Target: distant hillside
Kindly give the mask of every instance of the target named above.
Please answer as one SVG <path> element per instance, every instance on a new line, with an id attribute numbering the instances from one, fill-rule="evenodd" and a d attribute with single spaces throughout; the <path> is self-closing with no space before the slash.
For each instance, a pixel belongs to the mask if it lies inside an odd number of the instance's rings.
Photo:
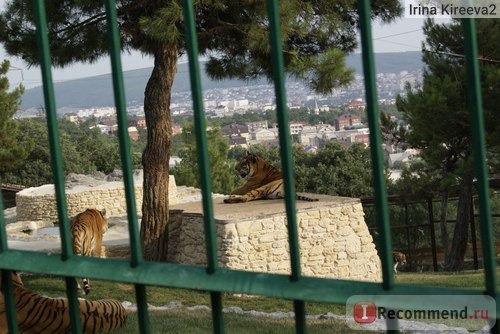
<path id="1" fill-rule="evenodd" d="M 99 106 L 109 106 L 114 105 L 112 90 L 111 74 L 107 74 L 54 84 L 57 108 L 87 108 Z M 396 73 L 404 70 L 411 71 L 421 69 L 423 65 L 420 52 L 406 52 L 402 53 L 377 53 L 375 59 L 377 73 Z M 124 72 L 125 95 L 128 103 L 134 105 L 142 103 L 144 96 L 144 89 L 151 73 L 152 67 Z M 249 82 L 238 80 L 229 80 L 219 81 L 211 80 L 206 74 L 202 72 L 202 86 L 204 90 L 219 88 L 239 87 L 267 83 L 266 79 Z M 36 87 L 25 91 L 22 100 L 21 109 L 38 108 L 44 105 L 43 98 L 43 92 L 41 87 Z M 179 64 L 172 91 L 177 92 L 190 91 L 188 64 Z M 347 65 L 355 69 L 357 73 L 362 74 L 362 62 L 360 54 L 354 54 L 347 57 Z"/>

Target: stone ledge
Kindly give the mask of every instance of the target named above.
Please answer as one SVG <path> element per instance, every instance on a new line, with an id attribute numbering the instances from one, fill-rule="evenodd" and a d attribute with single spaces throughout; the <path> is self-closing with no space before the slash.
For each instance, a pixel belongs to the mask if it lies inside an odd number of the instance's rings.
<path id="1" fill-rule="evenodd" d="M 71 217 L 89 208 L 106 209 L 108 217 L 123 215 L 127 210 L 125 198 L 126 196 L 123 181 L 117 181 L 107 182 L 98 181 L 94 184 L 73 184 L 65 189 L 66 201 L 69 216 Z M 48 184 L 37 187 L 27 188 L 21 191 L 16 194 L 16 212 L 18 221 L 36 221 L 40 220 L 45 221 L 54 222 L 58 220 L 55 193 L 55 188 L 53 184 Z M 134 192 L 137 211 L 139 214 L 142 207 L 143 191 L 142 179 L 135 179 Z M 169 201 L 173 204 L 178 203 L 177 189 L 174 176 L 170 175 L 169 184 Z"/>
<path id="2" fill-rule="evenodd" d="M 231 204 L 224 203 L 222 198 L 217 198 L 212 200 L 214 211 L 214 219 L 220 223 L 232 223 L 265 218 L 267 217 L 286 215 L 285 201 L 283 199 L 261 200 Z M 359 198 L 340 197 L 307 193 L 299 193 L 305 196 L 319 199 L 319 201 L 312 202 L 296 200 L 296 212 L 317 211 L 318 209 L 342 207 L 361 203 Z M 192 215 L 193 216 L 203 216 L 203 209 L 201 201 L 199 202 L 192 202 L 173 205 L 169 208 L 173 210 L 182 210 L 184 216 Z"/>

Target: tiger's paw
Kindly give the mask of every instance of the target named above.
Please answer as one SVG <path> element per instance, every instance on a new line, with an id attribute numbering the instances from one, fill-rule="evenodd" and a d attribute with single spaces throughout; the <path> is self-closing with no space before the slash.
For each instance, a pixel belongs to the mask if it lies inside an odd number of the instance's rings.
<path id="1" fill-rule="evenodd" d="M 243 198 L 240 196 L 234 195 L 230 195 L 229 197 L 224 199 L 224 203 L 239 203 L 244 202 Z"/>

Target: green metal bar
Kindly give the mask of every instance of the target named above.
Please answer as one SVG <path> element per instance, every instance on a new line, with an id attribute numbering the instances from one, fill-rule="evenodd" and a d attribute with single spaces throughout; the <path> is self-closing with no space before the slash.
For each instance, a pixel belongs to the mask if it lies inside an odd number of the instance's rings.
<path id="1" fill-rule="evenodd" d="M 62 261 L 59 255 L 17 250 L 10 250 L 0 254 L 0 262 L 3 268 L 7 268 L 11 270 L 24 271 L 62 276 L 77 272 L 81 275 L 91 278 L 118 282 L 190 289 L 209 291 L 258 295 L 287 299 L 333 303 L 343 303 L 353 295 L 368 295 L 375 294 L 398 295 L 424 294 L 449 295 L 481 295 L 485 291 L 478 289 L 462 289 L 420 285 L 397 284 L 390 290 L 384 290 L 380 283 L 374 282 L 354 281 L 303 276 L 299 281 L 292 282 L 287 275 L 242 271 L 219 268 L 214 274 L 207 274 L 206 269 L 199 266 L 195 266 L 146 261 L 136 268 L 130 268 L 129 261 L 111 258 L 105 259 L 89 257 L 76 257 L 66 261 Z"/>
<path id="2" fill-rule="evenodd" d="M 143 260 L 135 199 L 135 192 L 132 173 L 133 166 L 130 151 L 130 141 L 128 131 L 128 123 L 124 85 L 120 54 L 121 54 L 119 31 L 118 32 L 117 21 L 116 4 L 114 0 L 105 0 L 108 30 L 108 39 L 112 71 L 112 75 L 116 108 L 117 112 L 118 130 L 118 135 L 120 147 L 120 153 L 124 179 L 124 184 L 126 197 L 127 215 L 128 220 L 131 250 L 131 264 L 134 268 Z"/>
<path id="3" fill-rule="evenodd" d="M 43 84 L 48 130 L 48 136 L 51 155 L 51 161 L 55 190 L 62 248 L 62 259 L 67 260 L 74 256 L 72 249 L 72 242 L 69 233 L 69 220 L 67 214 L 66 200 L 64 186 L 64 177 L 57 125 L 56 109 L 51 69 L 51 59 L 49 50 L 49 46 L 46 17 L 44 1 L 40 0 L 34 0 L 34 11 L 35 17 L 37 41 L 40 52 L 40 62 Z M 73 288 L 75 284 L 70 282 L 71 278 L 67 277 L 66 280 L 69 309 L 69 314 L 72 327 L 74 333 L 80 333 L 82 332 L 79 314 L 79 306 L 76 289 Z"/>
<path id="4" fill-rule="evenodd" d="M 112 0 L 106 0 L 105 3 L 107 23 L 108 40 L 112 71 L 113 87 L 116 108 L 117 112 L 118 130 L 118 136 L 119 140 L 121 161 L 124 179 L 124 186 L 126 198 L 128 225 L 131 250 L 131 267 L 137 267 L 143 260 L 140 236 L 135 199 L 135 191 L 132 173 L 132 160 L 130 154 L 130 143 L 128 131 L 128 122 L 126 108 L 126 102 L 120 54 L 121 53 L 119 33 L 117 23 L 116 1 Z M 149 315 L 147 311 L 147 298 L 145 286 L 136 283 L 135 287 L 136 299 L 138 309 L 139 331 L 142 333 L 150 333 L 149 319 Z"/>
<path id="5" fill-rule="evenodd" d="M 135 287 L 136 303 L 138 306 L 137 310 L 138 314 L 138 318 L 139 332 L 144 334 L 145 333 L 150 333 L 150 326 L 149 315 L 147 306 L 147 302 L 146 285 L 137 283 L 133 286 Z"/>
<path id="6" fill-rule="evenodd" d="M 203 109 L 203 103 L 199 64 L 198 61 L 198 50 L 195 27 L 193 5 L 191 0 L 185 0 L 183 6 L 186 29 L 186 37 L 188 53 L 191 86 L 193 102 L 194 120 L 198 159 L 200 163 L 200 176 L 205 228 L 205 236 L 207 240 L 207 256 L 208 264 L 207 269 L 208 273 L 214 272 L 217 268 L 217 254 L 215 234 L 215 227 L 213 205 L 211 195 L 212 189 L 210 175 L 210 169 L 208 157 L 208 148 L 207 144 L 205 115 Z"/>
<path id="7" fill-rule="evenodd" d="M 224 333 L 224 322 L 222 309 L 223 309 L 222 299 L 222 295 L 220 291 L 213 291 L 211 292 L 210 293 L 210 297 L 212 308 L 212 320 L 214 333 Z"/>
<path id="8" fill-rule="evenodd" d="M 7 325 L 8 333 L 14 334 L 18 334 L 17 317 L 17 311 L 15 305 L 16 305 L 13 292 L 13 286 L 11 278 L 11 270 L 1 270 L 1 281 L 2 283 L 0 287 L 4 300 L 7 319 Z"/>
<path id="9" fill-rule="evenodd" d="M 479 203 L 480 227 L 484 264 L 486 293 L 495 299 L 497 303 L 497 322 L 492 331 L 499 333 L 499 302 L 497 299 L 497 290 L 496 269 L 495 250 L 493 242 L 492 216 L 489 198 L 488 173 L 486 163 L 484 124 L 483 110 L 479 66 L 477 59 L 477 44 L 475 24 L 474 19 L 462 19 L 462 25 L 464 32 L 467 76 L 468 107 L 471 121 L 474 159 L 477 182 L 476 188 L 479 198 Z"/>
<path id="10" fill-rule="evenodd" d="M 199 63 L 198 62 L 198 45 L 196 37 L 195 21 L 195 17 L 192 0 L 183 0 L 183 14 L 184 18 L 187 50 L 189 62 L 190 80 L 193 103 L 195 135 L 196 137 L 197 150 L 200 172 L 200 182 L 202 194 L 202 200 L 207 258 L 207 274 L 214 274 L 218 268 L 217 255 L 216 232 L 212 199 L 211 195 L 212 191 L 206 132 L 205 114 L 204 113 Z M 215 333 L 224 333 L 221 293 L 220 292 L 211 292 L 213 327 Z"/>
<path id="11" fill-rule="evenodd" d="M 49 45 L 44 1 L 40 0 L 34 0 L 35 12 L 35 18 L 37 29 L 37 40 L 40 53 L 40 63 L 42 75 L 45 105 L 48 131 L 48 135 L 51 157 L 51 164 L 55 188 L 55 195 L 57 203 L 57 210 L 61 234 L 62 250 L 62 256 L 64 260 L 72 255 L 72 242 L 69 236 L 69 223 L 65 198 L 64 179 L 64 175 L 57 123 L 56 108 L 51 69 L 51 58 L 49 50 Z"/>
<path id="12" fill-rule="evenodd" d="M 66 293 L 68 298 L 69 310 L 70 319 L 71 323 L 72 333 L 82 333 L 81 324 L 79 309 L 79 305 L 78 298 L 79 298 L 78 291 L 78 285 L 76 280 L 73 276 L 66 275 L 64 277 L 66 289 Z"/>
<path id="13" fill-rule="evenodd" d="M 13 285 L 11 279 L 11 270 L 1 270 L 1 283 L 0 288 L 4 299 L 7 321 L 7 328 L 9 333 L 16 334 L 18 333 L 18 328 L 16 319 L 17 315 L 13 291 Z M 4 217 L 3 196 L 0 190 L 0 254 L 8 250 L 7 236 L 6 229 L 6 223 Z"/>
<path id="14" fill-rule="evenodd" d="M 285 202 L 287 217 L 287 222 L 291 267 L 291 274 L 290 278 L 292 282 L 298 282 L 301 276 L 300 249 L 299 243 L 295 199 L 296 195 L 295 191 L 290 134 L 286 100 L 284 65 L 282 51 L 280 27 L 280 17 L 278 1 L 267 0 L 267 8 L 269 20 L 269 35 L 271 47 L 272 66 L 277 110 L 277 116 L 279 131 L 280 150 L 285 189 Z M 296 333 L 307 333 L 305 307 L 304 300 L 294 300 L 294 307 L 296 327 Z"/>
<path id="15" fill-rule="evenodd" d="M 392 250 L 386 184 L 385 184 L 381 134 L 380 131 L 375 69 L 373 55 L 373 45 L 372 41 L 370 16 L 371 10 L 369 0 L 361 0 L 357 2 L 360 20 L 362 54 L 364 73 L 365 89 L 367 108 L 367 113 L 370 132 L 370 146 L 375 195 L 376 213 L 379 235 L 378 241 L 382 264 L 383 285 L 384 289 L 389 289 L 393 288 L 394 284 Z"/>
<path id="16" fill-rule="evenodd" d="M 279 10 L 277 1 L 271 0 L 267 0 L 270 29 L 269 30 L 272 55 L 273 73 L 273 77 L 275 90 L 280 147 L 283 174 L 285 183 L 285 200 L 290 247 L 291 267 L 292 271 L 291 278 L 294 282 L 299 279 L 301 274 L 300 257 L 300 253 L 297 229 L 294 180 L 291 144 L 288 115 L 286 107 L 286 97 L 284 67 L 281 42 L 280 29 Z"/>
<path id="17" fill-rule="evenodd" d="M 4 215 L 3 200 L 3 195 L 1 191 L 0 192 L 0 253 L 1 253 L 8 250 L 8 246 L 6 228 L 6 224 Z"/>

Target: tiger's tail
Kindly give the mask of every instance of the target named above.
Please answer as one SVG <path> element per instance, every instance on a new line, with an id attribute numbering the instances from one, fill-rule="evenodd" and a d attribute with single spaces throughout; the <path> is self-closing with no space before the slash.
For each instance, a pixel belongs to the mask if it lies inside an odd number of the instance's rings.
<path id="1" fill-rule="evenodd" d="M 300 195 L 296 195 L 296 200 L 308 201 L 310 202 L 319 201 L 319 199 L 315 198 L 311 198 L 306 196 Z"/>

